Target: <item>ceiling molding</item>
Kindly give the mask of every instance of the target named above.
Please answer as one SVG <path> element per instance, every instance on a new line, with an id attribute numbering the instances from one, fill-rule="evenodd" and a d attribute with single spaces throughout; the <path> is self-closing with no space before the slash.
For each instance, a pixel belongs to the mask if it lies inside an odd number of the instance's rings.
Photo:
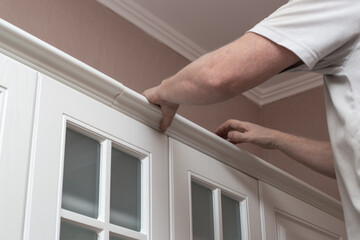
<path id="1" fill-rule="evenodd" d="M 163 43 L 189 60 L 193 61 L 206 53 L 207 51 L 179 32 L 162 20 L 160 19 L 148 10 L 131 0 L 95 0 L 138 27 L 151 36 Z M 262 106 L 267 104 L 311 89 L 322 85 L 322 77 L 311 73 L 307 73 L 299 77 L 292 78 L 265 87 L 261 85 L 244 93 L 244 95 L 259 106 Z"/>
<path id="2" fill-rule="evenodd" d="M 261 85 L 248 91 L 242 94 L 245 96 L 257 104 L 257 105 L 262 106 L 281 99 L 292 96 L 299 93 L 318 87 L 323 85 L 323 80 L 322 75 L 315 74 L 311 73 L 307 73 L 295 78 L 290 78 L 289 80 L 274 84 L 267 87 L 262 87 Z"/>
<path id="3" fill-rule="evenodd" d="M 166 23 L 144 8 L 137 4 L 133 1 L 119 0 L 97 0 L 97 1 L 113 11 L 138 27 L 150 35 L 174 50 L 189 60 L 193 61 L 208 52 L 202 48 L 198 45 L 182 34 L 177 31 Z"/>

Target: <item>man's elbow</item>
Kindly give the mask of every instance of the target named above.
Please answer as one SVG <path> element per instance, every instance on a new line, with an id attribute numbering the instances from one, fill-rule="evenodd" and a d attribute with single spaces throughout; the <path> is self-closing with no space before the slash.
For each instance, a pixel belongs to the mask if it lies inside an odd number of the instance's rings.
<path id="1" fill-rule="evenodd" d="M 232 97 L 237 94 L 236 93 L 234 86 L 233 80 L 228 76 L 224 73 L 215 71 L 210 71 L 207 75 L 206 84 L 207 88 L 208 88 L 210 93 L 216 94 L 223 97 L 224 98 L 228 98 Z"/>

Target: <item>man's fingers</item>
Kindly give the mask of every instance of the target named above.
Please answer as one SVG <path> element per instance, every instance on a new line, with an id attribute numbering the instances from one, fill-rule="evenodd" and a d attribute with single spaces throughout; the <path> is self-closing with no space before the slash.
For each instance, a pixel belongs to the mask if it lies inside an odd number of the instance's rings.
<path id="1" fill-rule="evenodd" d="M 229 131 L 236 130 L 241 132 L 245 132 L 246 130 L 244 124 L 245 126 L 245 123 L 240 121 L 234 120 L 228 120 L 225 122 L 216 129 L 215 134 L 216 134 L 221 137 L 226 138 Z"/>
<path id="2" fill-rule="evenodd" d="M 163 118 L 160 124 L 160 131 L 164 133 L 169 126 L 170 126 L 173 119 L 179 107 L 179 105 L 177 104 L 165 104 L 161 106 L 161 109 L 163 114 Z"/>
<path id="3" fill-rule="evenodd" d="M 233 129 L 231 125 L 230 120 L 227 121 L 222 124 L 215 130 L 215 134 L 217 134 L 217 135 L 222 137 L 226 137 L 228 132 Z"/>
<path id="4" fill-rule="evenodd" d="M 163 118 L 160 123 L 160 130 L 163 134 L 169 126 L 170 126 L 179 106 L 178 104 L 174 104 L 163 101 L 162 101 L 156 93 L 156 88 L 157 87 L 145 90 L 142 94 L 148 99 L 148 101 L 159 106 L 161 109 L 163 116 Z"/>
<path id="5" fill-rule="evenodd" d="M 245 133 L 237 131 L 232 131 L 228 132 L 227 136 L 227 140 L 230 141 L 230 142 L 235 144 L 240 143 L 244 143 L 245 141 Z"/>
<path id="6" fill-rule="evenodd" d="M 175 116 L 169 117 L 171 116 L 164 116 L 160 124 L 160 130 L 163 134 L 165 132 L 170 125 L 174 117 Z"/>

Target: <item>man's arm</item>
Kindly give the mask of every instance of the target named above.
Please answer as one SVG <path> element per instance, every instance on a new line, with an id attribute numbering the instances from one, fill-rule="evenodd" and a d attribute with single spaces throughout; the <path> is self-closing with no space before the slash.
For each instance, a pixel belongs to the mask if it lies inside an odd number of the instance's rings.
<path id="1" fill-rule="evenodd" d="M 213 52 L 206 54 L 190 64 L 171 77 L 163 81 L 159 86 L 146 90 L 143 94 L 151 102 L 160 106 L 163 113 L 163 119 L 160 126 L 160 131 L 165 131 L 170 124 L 178 108 L 179 104 L 208 104 L 223 101 L 254 87 L 282 71 L 284 69 L 301 61 L 296 55 L 287 49 L 263 37 L 253 33 L 247 33 L 237 40 Z"/>
<path id="2" fill-rule="evenodd" d="M 317 141 L 296 136 L 250 123 L 233 120 L 229 120 L 224 123 L 216 130 L 216 134 L 235 144 L 244 143 L 251 143 L 267 149 L 277 149 L 283 152 L 295 160 L 322 174 L 332 178 L 336 178 L 333 160 L 333 155 L 330 143 L 326 142 Z"/>

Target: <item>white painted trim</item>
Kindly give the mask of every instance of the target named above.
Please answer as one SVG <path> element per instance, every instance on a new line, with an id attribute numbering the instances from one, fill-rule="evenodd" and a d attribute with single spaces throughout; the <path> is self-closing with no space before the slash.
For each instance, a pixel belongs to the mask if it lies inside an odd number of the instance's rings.
<path id="1" fill-rule="evenodd" d="M 162 116 L 160 109 L 147 101 L 145 97 L 123 86 L 122 84 L 40 40 L 10 24 L 0 18 L 0 52 L 1 52 L 15 59 L 51 76 L 60 82 L 64 83 L 94 98 L 103 103 L 110 105 L 114 108 L 143 123 L 157 130 Z M 174 120 L 172 125 L 168 130 L 166 134 L 230 166 L 255 178 L 270 184 L 307 202 L 333 215 L 343 219 L 342 207 L 340 202 L 255 156 L 244 151 L 195 124 L 182 117 L 177 115 Z"/>
<path id="2" fill-rule="evenodd" d="M 205 50 L 188 38 L 148 11 L 133 1 L 121 0 L 96 0 L 100 3 L 104 5 L 119 15 L 135 25 L 147 33 L 174 50 L 189 60 L 192 61 L 196 59 L 206 53 L 207 51 Z"/>
<path id="3" fill-rule="evenodd" d="M 20 29 L 0 18 L 0 52 L 33 68 L 55 79 L 108 105 L 110 105 L 115 97 L 123 91 L 124 86 L 117 81 L 76 59 L 39 39 Z"/>
<path id="4" fill-rule="evenodd" d="M 312 73 L 307 73 L 298 77 L 289 79 L 289 80 L 274 84 L 268 87 L 263 87 L 259 86 L 252 89 L 242 94 L 245 96 L 257 104 L 257 105 L 262 106 L 294 95 L 323 85 L 323 79 L 321 75 L 315 75 Z"/>

